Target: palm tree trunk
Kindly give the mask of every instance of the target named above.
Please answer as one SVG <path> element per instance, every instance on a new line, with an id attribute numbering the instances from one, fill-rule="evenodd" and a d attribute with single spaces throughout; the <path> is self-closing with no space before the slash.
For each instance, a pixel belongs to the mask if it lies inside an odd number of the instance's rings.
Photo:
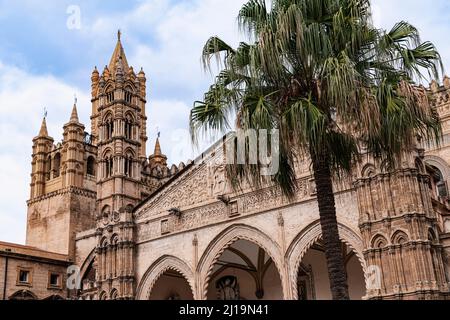
<path id="1" fill-rule="evenodd" d="M 349 300 L 347 276 L 342 249 L 342 244 L 340 240 L 337 221 L 334 195 L 330 168 L 329 165 L 329 155 L 324 151 L 320 156 L 311 152 L 315 180 L 317 191 L 317 195 L 322 233 L 322 239 L 324 244 L 331 290 L 333 300 Z"/>

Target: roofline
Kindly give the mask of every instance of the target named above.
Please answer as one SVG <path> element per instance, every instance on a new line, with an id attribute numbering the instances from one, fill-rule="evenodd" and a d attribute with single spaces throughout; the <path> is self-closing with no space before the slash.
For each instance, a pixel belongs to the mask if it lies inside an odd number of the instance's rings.
<path id="1" fill-rule="evenodd" d="M 13 243 L 4 242 L 0 241 L 0 255 L 19 257 L 27 257 L 30 259 L 36 259 L 50 261 L 66 262 L 70 262 L 69 256 L 67 255 L 54 252 L 46 251 L 35 247 L 29 246 Z M 17 251 L 13 250 L 16 249 Z"/>
<path id="2" fill-rule="evenodd" d="M 173 181 L 174 181 L 187 171 L 191 169 L 194 165 L 199 163 L 203 163 L 205 158 L 207 154 L 209 154 L 219 146 L 227 140 L 230 135 L 235 135 L 235 131 L 231 131 L 224 135 L 208 148 L 203 152 L 193 161 L 186 165 L 184 169 L 180 171 L 172 177 L 163 185 L 147 197 L 141 201 L 138 205 L 137 204 L 131 212 L 135 213 L 144 206 L 145 202 L 146 203 L 164 190 L 171 185 Z M 204 160 L 201 162 L 199 161 Z"/>

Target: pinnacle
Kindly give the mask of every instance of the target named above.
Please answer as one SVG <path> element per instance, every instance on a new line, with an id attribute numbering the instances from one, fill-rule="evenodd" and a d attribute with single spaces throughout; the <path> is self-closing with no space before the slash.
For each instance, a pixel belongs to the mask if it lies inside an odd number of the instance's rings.
<path id="1" fill-rule="evenodd" d="M 46 123 L 46 119 L 44 116 L 39 133 L 39 136 L 42 137 L 48 137 L 48 132 Z"/>
<path id="2" fill-rule="evenodd" d="M 154 156 L 161 156 L 162 154 L 159 138 L 159 136 L 156 141 L 154 153 Z"/>
<path id="3" fill-rule="evenodd" d="M 125 53 L 124 49 L 121 42 L 120 32 L 119 34 L 116 46 L 110 61 L 108 68 L 111 74 L 115 76 L 117 65 L 120 59 L 121 61 L 122 67 L 122 71 L 123 71 L 128 74 L 129 66 Z"/>
<path id="4" fill-rule="evenodd" d="M 76 103 L 75 103 L 72 110 L 70 121 L 70 123 L 79 123 L 79 121 L 77 109 Z"/>

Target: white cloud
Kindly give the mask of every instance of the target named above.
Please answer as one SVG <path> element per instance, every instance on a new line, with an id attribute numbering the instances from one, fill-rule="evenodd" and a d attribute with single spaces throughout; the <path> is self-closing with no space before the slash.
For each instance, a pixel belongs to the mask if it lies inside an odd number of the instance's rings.
<path id="1" fill-rule="evenodd" d="M 130 64 L 138 68 L 143 66 L 147 74 L 149 95 L 147 107 L 149 144 L 148 153 L 152 153 L 157 126 L 162 133 L 162 149 L 169 157 L 169 163 L 177 163 L 194 157 L 189 143 L 188 126 L 188 117 L 193 101 L 199 99 L 211 80 L 210 76 L 202 71 L 200 60 L 202 46 L 210 36 L 217 35 L 236 47 L 240 38 L 236 24 L 236 17 L 241 6 L 247 0 L 195 0 L 174 2 L 169 0 L 145 0 L 128 10 L 105 16 L 99 16 L 92 12 L 83 12 L 83 26 L 80 32 L 92 47 L 90 51 L 97 52 L 99 48 L 112 48 L 115 34 L 118 28 L 122 28 L 125 46 Z M 28 197 L 31 166 L 31 140 L 38 133 L 44 106 L 49 110 L 48 122 L 49 132 L 58 142 L 62 137 L 62 126 L 69 118 L 75 92 L 78 96 L 80 118 L 90 131 L 90 99 L 89 92 L 73 86 L 62 80 L 51 75 L 36 75 L 0 62 L 0 133 L 3 137 L 0 141 L 0 240 L 24 242 L 26 210 L 25 202 Z M 398 20 L 408 20 L 418 27 L 424 40 L 431 40 L 437 45 L 446 63 L 450 63 L 450 42 L 445 40 L 450 32 L 448 0 L 433 0 L 433 5 L 422 0 L 373 0 L 375 19 L 376 24 L 388 29 Z M 96 63 L 107 62 L 110 56 L 98 56 Z M 54 14 L 49 4 L 48 15 Z M 30 5 L 35 5 L 33 1 L 26 1 Z M 81 9 L 88 11 L 85 4 Z M 82 78 L 89 79 L 89 73 Z M 84 64 L 79 70 L 86 69 Z M 84 88 L 89 88 L 88 82 Z"/>
<path id="2" fill-rule="evenodd" d="M 0 230 L 1 240 L 18 243 L 24 243 L 26 227 L 26 200 L 28 200 L 31 168 L 32 139 L 36 136 L 40 127 L 45 106 L 48 111 L 47 124 L 49 133 L 58 143 L 62 138 L 63 125 L 68 122 L 73 104 L 73 95 L 77 92 L 80 121 L 86 125 L 86 129 L 90 132 L 90 124 L 89 119 L 91 107 L 89 93 L 72 86 L 59 79 L 49 75 L 33 75 L 15 67 L 8 66 L 0 62 L 0 135 L 4 138 L 0 140 Z M 194 158 L 187 130 L 187 120 L 189 115 L 190 107 L 182 101 L 172 99 L 150 101 L 147 107 L 147 114 L 149 115 L 148 132 L 149 137 L 155 137 L 157 127 L 164 133 L 161 139 L 164 152 L 169 156 L 169 163 L 177 163 Z M 153 151 L 154 139 L 150 138 L 148 153 Z"/>
<path id="3" fill-rule="evenodd" d="M 75 91 L 82 102 L 80 106 L 80 114 L 84 119 L 88 119 L 88 98 L 87 94 L 76 88 L 68 85 L 49 75 L 37 76 L 29 74 L 23 70 L 0 63 L 0 133 L 2 137 L 0 141 L 0 215 L 1 219 L 0 230 L 1 240 L 24 243 L 26 226 L 26 200 L 28 199 L 31 168 L 32 138 L 37 135 L 40 127 L 44 106 L 48 111 L 48 125 L 49 133 L 57 141 L 62 138 L 62 125 L 69 120 L 74 95 Z"/>
<path id="4" fill-rule="evenodd" d="M 132 45 L 124 48 L 128 54 L 128 61 L 135 67 L 143 67 L 151 80 L 151 84 L 159 88 L 177 88 L 184 92 L 188 91 L 193 96 L 201 92 L 211 78 L 203 73 L 200 61 L 202 47 L 208 38 L 213 35 L 217 35 L 234 45 L 238 44 L 238 33 L 236 19 L 239 9 L 245 0 L 206 0 L 184 1 L 174 3 L 169 0 L 157 0 L 155 1 L 144 1 L 132 10 L 115 15 L 98 17 L 89 25 L 85 25 L 83 32 L 92 39 L 104 39 L 106 34 L 115 34 L 118 28 L 122 28 L 124 43 Z M 144 43 L 139 39 L 143 38 L 150 39 Z M 160 96 L 159 91 L 151 93 Z M 177 91 L 172 93 L 177 97 Z"/>

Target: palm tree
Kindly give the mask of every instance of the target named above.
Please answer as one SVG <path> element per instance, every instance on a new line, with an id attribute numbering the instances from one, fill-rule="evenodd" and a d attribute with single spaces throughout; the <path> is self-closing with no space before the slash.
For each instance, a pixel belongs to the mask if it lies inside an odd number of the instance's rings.
<path id="1" fill-rule="evenodd" d="M 191 131 L 194 142 L 200 133 L 229 130 L 231 119 L 236 118 L 237 129 L 279 129 L 280 170 L 272 179 L 290 199 L 296 191 L 295 161 L 310 159 L 315 180 L 322 232 L 333 299 L 349 300 L 347 276 L 341 249 L 333 190 L 333 178 L 349 172 L 364 153 L 394 162 L 405 152 L 414 148 L 418 135 L 424 139 L 438 141 L 441 134 L 438 116 L 429 106 L 426 90 L 415 83 L 427 77 L 438 79 L 442 67 L 440 56 L 432 43 L 421 42 L 417 28 L 406 22 L 399 22 L 389 31 L 375 28 L 371 22 L 370 0 L 272 0 L 269 8 L 264 0 L 249 0 L 241 9 L 238 16 L 239 27 L 249 36 L 249 43 L 241 43 L 236 50 L 217 37 L 210 38 L 203 48 L 203 59 L 206 69 L 210 67 L 212 58 L 216 57 L 223 67 L 202 101 L 195 102 L 190 117 Z M 264 178 L 259 174 L 261 165 L 236 165 L 231 168 L 233 186 L 243 179 L 247 179 L 257 186 Z"/>

